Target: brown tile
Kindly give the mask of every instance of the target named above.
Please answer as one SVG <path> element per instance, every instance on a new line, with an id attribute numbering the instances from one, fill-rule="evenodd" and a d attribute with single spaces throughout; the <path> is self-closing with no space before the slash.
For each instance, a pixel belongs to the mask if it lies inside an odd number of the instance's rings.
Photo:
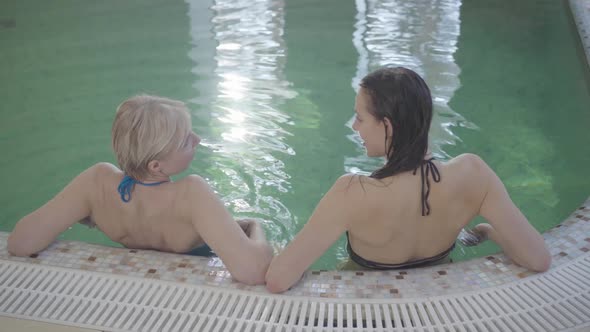
<path id="1" fill-rule="evenodd" d="M 404 276 L 403 275 L 398 275 L 394 277 L 398 280 L 400 280 L 404 279 Z"/>
<path id="2" fill-rule="evenodd" d="M 402 275 L 406 275 L 409 273 L 405 271 L 400 271 L 399 274 Z"/>
<path id="3" fill-rule="evenodd" d="M 312 275 L 320 275 L 320 271 L 312 271 Z"/>
<path id="4" fill-rule="evenodd" d="M 585 247 L 581 248 L 580 250 L 584 252 L 588 252 L 590 249 L 589 249 Z"/>
<path id="5" fill-rule="evenodd" d="M 90 256 L 87 260 L 91 262 L 94 262 L 96 259 L 96 257 L 92 256 Z"/>
<path id="6" fill-rule="evenodd" d="M 445 275 L 448 273 L 445 271 L 438 271 L 437 273 L 440 275 Z"/>
<path id="7" fill-rule="evenodd" d="M 157 270 L 155 269 L 149 269 L 147 273 L 153 274 L 154 272 L 155 274 Z"/>
<path id="8" fill-rule="evenodd" d="M 343 278 L 341 277 L 342 276 L 337 275 L 333 276 L 333 279 L 336 280 L 340 280 Z"/>
<path id="9" fill-rule="evenodd" d="M 360 272 L 358 271 L 354 273 L 358 276 L 360 276 L 364 275 L 364 272 Z"/>
<path id="10" fill-rule="evenodd" d="M 398 294 L 399 292 L 399 290 L 394 288 L 395 289 L 390 289 L 389 293 L 390 292 L 392 294 Z"/>
<path id="11" fill-rule="evenodd" d="M 568 255 L 568 254 L 564 252 L 560 252 L 558 255 L 562 257 L 564 257 Z"/>
<path id="12" fill-rule="evenodd" d="M 185 268 L 187 265 L 188 264 L 182 263 L 177 266 L 180 268 Z"/>

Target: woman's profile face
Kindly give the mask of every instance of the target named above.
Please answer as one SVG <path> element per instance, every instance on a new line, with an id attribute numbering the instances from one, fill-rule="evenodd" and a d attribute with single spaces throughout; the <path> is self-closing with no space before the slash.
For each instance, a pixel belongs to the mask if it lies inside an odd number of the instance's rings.
<path id="1" fill-rule="evenodd" d="M 386 146 L 385 142 L 386 136 L 386 129 L 385 122 L 379 120 L 369 112 L 372 106 L 370 97 L 364 88 L 360 88 L 355 100 L 355 119 L 352 127 L 360 136 L 366 149 L 367 156 L 372 157 L 380 157 L 386 155 Z"/>
<path id="2" fill-rule="evenodd" d="M 195 151 L 201 139 L 197 134 L 191 131 L 184 141 L 179 149 L 170 153 L 164 159 L 161 163 L 165 164 L 169 173 L 165 174 L 177 174 L 183 171 L 188 168 L 194 157 Z"/>

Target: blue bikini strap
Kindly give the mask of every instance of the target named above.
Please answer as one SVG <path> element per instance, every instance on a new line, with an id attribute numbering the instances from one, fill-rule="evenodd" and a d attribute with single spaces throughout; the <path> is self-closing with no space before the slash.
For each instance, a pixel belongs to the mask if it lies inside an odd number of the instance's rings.
<path id="1" fill-rule="evenodd" d="M 121 181 L 117 189 L 120 195 L 123 202 L 129 202 L 131 198 L 131 192 L 133 189 L 135 184 L 139 184 L 145 186 L 156 186 L 169 181 L 169 180 L 160 181 L 160 182 L 149 183 L 145 183 L 137 180 L 126 174 Z"/>

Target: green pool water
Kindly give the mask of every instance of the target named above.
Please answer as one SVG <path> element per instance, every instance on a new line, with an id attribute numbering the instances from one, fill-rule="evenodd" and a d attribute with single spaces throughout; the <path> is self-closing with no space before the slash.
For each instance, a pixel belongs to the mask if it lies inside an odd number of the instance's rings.
<path id="1" fill-rule="evenodd" d="M 99 2 L 8 0 L 0 2 L 0 148 L 4 155 L 1 159 L 0 231 L 10 231 L 19 218 L 43 204 L 82 170 L 99 161 L 116 162 L 110 148 L 110 129 L 116 106 L 128 96 L 139 93 L 159 94 L 186 101 L 191 109 L 194 128 L 204 139 L 188 172 L 207 177 L 235 216 L 261 218 L 270 240 L 280 246 L 287 244 L 302 226 L 333 181 L 345 172 L 371 172 L 381 161 L 367 159 L 350 126 L 357 82 L 364 74 L 383 65 L 403 65 L 422 73 L 434 93 L 436 114 L 431 131 L 432 150 L 441 160 L 466 152 L 478 153 L 498 172 L 516 203 L 540 232 L 557 225 L 587 198 L 590 181 L 585 171 L 590 161 L 587 127 L 590 122 L 588 72 L 575 28 L 565 1 L 542 0 L 466 2 L 454 1 L 342 1 L 338 0 L 228 1 L 197 0 L 184 2 L 148 1 L 103 1 Z M 99 232 L 76 224 L 59 238 L 115 245 Z M 316 269 L 334 269 L 347 257 L 342 238 L 312 266 Z M 487 244 L 474 248 L 459 247 L 451 254 L 456 261 L 497 252 L 497 246 Z"/>

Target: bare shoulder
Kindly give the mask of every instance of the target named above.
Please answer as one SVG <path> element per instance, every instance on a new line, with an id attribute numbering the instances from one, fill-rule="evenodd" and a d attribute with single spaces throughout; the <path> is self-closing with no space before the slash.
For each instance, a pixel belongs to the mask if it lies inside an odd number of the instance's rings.
<path id="1" fill-rule="evenodd" d="M 336 193 L 349 196 L 350 195 L 355 195 L 362 191 L 365 184 L 375 182 L 375 179 L 366 176 L 355 174 L 348 173 L 341 176 L 336 180 L 330 191 Z"/>
<path id="2" fill-rule="evenodd" d="M 464 176 L 471 177 L 469 176 L 485 177 L 489 176 L 490 168 L 484 160 L 479 156 L 475 154 L 469 153 L 464 153 L 448 161 L 448 165 L 454 168 L 456 167 L 458 173 Z"/>
<path id="3" fill-rule="evenodd" d="M 93 182 L 93 188 L 101 188 L 105 185 L 109 186 L 114 182 L 120 181 L 120 177 L 124 174 L 119 168 L 112 164 L 107 162 L 99 162 L 88 168 L 84 173 L 88 174 L 87 175 L 85 181 Z"/>
<path id="4" fill-rule="evenodd" d="M 122 176 L 123 172 L 119 168 L 112 164 L 107 162 L 99 162 L 90 167 L 81 174 L 85 175 L 80 177 L 90 196 L 89 197 L 94 203 L 92 204 L 97 204 L 98 200 L 102 200 L 105 194 L 105 188 L 109 188 L 115 186 Z"/>
<path id="5" fill-rule="evenodd" d="M 358 209 L 360 204 L 361 205 L 371 209 L 375 204 L 379 204 L 379 200 L 375 200 L 376 195 L 379 196 L 383 189 L 391 193 L 391 190 L 387 183 L 382 180 L 376 179 L 366 176 L 355 174 L 346 174 L 339 177 L 326 195 L 328 197 L 333 201 L 337 202 L 344 209 L 349 208 Z"/>
<path id="6" fill-rule="evenodd" d="M 190 199 L 198 197 L 214 195 L 214 192 L 207 180 L 198 175 L 194 174 L 191 174 L 176 182 L 180 185 L 180 190 L 184 196 Z"/>
<path id="7" fill-rule="evenodd" d="M 99 176 L 111 176 L 115 175 L 119 176 L 123 173 L 119 168 L 112 164 L 107 162 L 99 162 L 89 168 L 93 173 Z"/>
<path id="8" fill-rule="evenodd" d="M 79 174 L 71 183 L 80 183 L 89 184 L 89 182 L 99 184 L 103 183 L 107 179 L 113 178 L 115 176 L 120 176 L 122 173 L 117 167 L 109 163 L 104 162 L 100 162 L 91 166 Z"/>
<path id="9" fill-rule="evenodd" d="M 322 198 L 317 206 L 310 220 L 320 220 L 323 224 L 338 225 L 350 230 L 355 223 L 369 219 L 372 220 L 375 215 L 382 213 L 383 209 L 389 206 L 384 200 L 395 200 L 396 190 L 392 179 L 377 179 L 362 175 L 356 174 L 346 174 L 339 177 L 334 183 L 330 189 Z"/>
<path id="10" fill-rule="evenodd" d="M 466 167 L 473 167 L 478 168 L 484 166 L 482 165 L 486 165 L 484 160 L 479 156 L 475 154 L 471 153 L 464 153 L 457 156 L 449 161 L 451 163 L 456 163 Z"/>
<path id="11" fill-rule="evenodd" d="M 198 175 L 194 174 L 190 174 L 179 181 L 177 182 L 188 188 L 189 189 L 210 189 L 210 187 L 208 183 L 205 179 Z"/>
<path id="12" fill-rule="evenodd" d="M 466 153 L 458 156 L 452 159 L 448 162 L 449 170 L 448 174 L 452 179 L 454 188 L 458 190 L 468 199 L 479 203 L 487 191 L 490 183 L 496 181 L 497 177 L 494 172 L 482 158 L 476 154 Z"/>

